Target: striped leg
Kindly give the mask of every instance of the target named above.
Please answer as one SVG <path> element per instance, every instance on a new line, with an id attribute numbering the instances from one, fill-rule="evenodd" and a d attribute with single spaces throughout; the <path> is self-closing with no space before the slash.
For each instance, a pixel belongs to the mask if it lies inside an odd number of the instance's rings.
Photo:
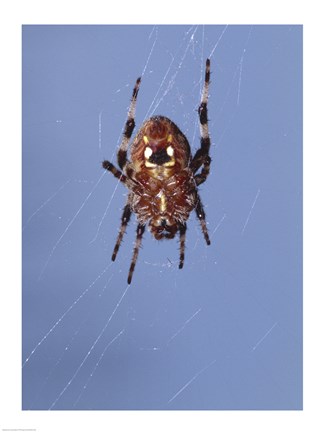
<path id="1" fill-rule="evenodd" d="M 179 265 L 179 269 L 181 269 L 183 268 L 184 260 L 185 242 L 186 231 L 187 227 L 186 223 L 182 223 L 184 224 L 180 224 L 179 228 L 180 238 L 180 256 Z"/>
<path id="2" fill-rule="evenodd" d="M 208 58 L 206 61 L 205 80 L 201 98 L 201 102 L 198 110 L 200 123 L 200 137 L 201 147 L 198 149 L 191 162 L 190 167 L 194 173 L 204 164 L 205 165 L 206 158 L 209 154 L 210 145 L 210 141 L 208 125 L 208 112 L 207 108 L 208 98 L 208 94 L 210 79 L 210 61 Z M 209 171 L 205 169 L 207 176 Z"/>
<path id="3" fill-rule="evenodd" d="M 206 155 L 203 162 L 203 167 L 200 173 L 194 176 L 197 187 L 198 186 L 204 182 L 205 182 L 208 176 L 210 171 L 210 167 L 211 159 L 209 155 Z"/>
<path id="4" fill-rule="evenodd" d="M 129 197 L 126 205 L 125 205 L 122 216 L 121 220 L 121 224 L 116 242 L 113 252 L 112 257 L 112 261 L 115 261 L 119 248 L 125 232 L 126 230 L 127 225 L 130 219 L 132 211 L 129 202 Z"/>
<path id="5" fill-rule="evenodd" d="M 205 81 L 202 93 L 201 102 L 198 110 L 200 123 L 201 146 L 196 153 L 191 163 L 190 167 L 194 173 L 202 166 L 202 169 L 200 174 L 195 175 L 196 184 L 199 185 L 207 179 L 210 169 L 210 165 L 211 159 L 209 155 L 210 143 L 208 124 L 208 112 L 207 108 L 208 98 L 208 94 L 210 79 L 210 60 L 206 59 Z M 197 193 L 197 198 L 196 213 L 201 225 L 202 231 L 207 245 L 210 245 L 210 241 L 205 218 L 205 213 L 199 196 Z"/>
<path id="6" fill-rule="evenodd" d="M 133 253 L 131 264 L 129 271 L 127 283 L 128 282 L 129 285 L 131 283 L 133 274 L 137 260 L 139 252 L 139 249 L 141 245 L 142 239 L 145 229 L 145 225 L 139 224 L 138 223 L 137 230 L 137 234 L 134 248 Z"/>
<path id="7" fill-rule="evenodd" d="M 197 195 L 197 199 L 196 212 L 198 218 L 200 222 L 203 234 L 206 241 L 207 245 L 210 245 L 211 244 L 208 233 L 205 217 L 205 213 L 199 195 Z"/>
<path id="8" fill-rule="evenodd" d="M 123 137 L 121 144 L 119 148 L 117 158 L 119 167 L 123 170 L 127 162 L 127 152 L 129 141 L 135 126 L 135 118 L 136 102 L 140 84 L 142 78 L 138 78 L 134 87 L 130 106 L 128 112 L 127 120 L 124 128 Z"/>
<path id="9" fill-rule="evenodd" d="M 107 160 L 104 160 L 102 163 L 102 167 L 113 174 L 114 176 L 122 182 L 125 183 L 127 179 L 125 175 L 121 174 L 123 173 L 117 169 L 112 163 Z"/>

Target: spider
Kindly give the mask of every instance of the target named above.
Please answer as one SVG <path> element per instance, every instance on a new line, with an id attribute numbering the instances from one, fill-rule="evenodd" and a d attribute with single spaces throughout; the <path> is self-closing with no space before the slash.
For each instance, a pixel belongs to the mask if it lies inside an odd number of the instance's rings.
<path id="1" fill-rule="evenodd" d="M 120 227 L 111 261 L 115 261 L 122 240 L 132 213 L 136 214 L 138 223 L 136 233 L 136 238 L 130 267 L 127 282 L 131 283 L 146 224 L 156 240 L 171 239 L 179 232 L 180 242 L 180 251 L 179 270 L 183 267 L 184 261 L 185 239 L 187 227 L 186 221 L 194 208 L 199 221 L 206 243 L 210 245 L 203 206 L 197 188 L 207 179 L 210 169 L 211 159 L 209 155 L 210 139 L 208 128 L 207 106 L 210 77 L 210 60 L 206 59 L 205 79 L 198 111 L 200 124 L 200 147 L 193 157 L 187 138 L 169 118 L 159 115 L 151 117 L 142 124 L 135 137 L 130 147 L 130 162 L 127 158 L 127 152 L 135 124 L 135 114 L 136 104 L 141 78 L 138 78 L 134 87 L 122 139 L 117 156 L 118 163 L 120 170 L 107 160 L 102 162 L 102 167 L 110 172 L 129 189 L 126 205 L 123 210 Z"/>

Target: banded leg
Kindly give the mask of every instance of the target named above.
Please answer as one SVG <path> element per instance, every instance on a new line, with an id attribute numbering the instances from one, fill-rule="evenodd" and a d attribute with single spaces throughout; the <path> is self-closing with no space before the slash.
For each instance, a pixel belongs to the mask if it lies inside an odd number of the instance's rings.
<path id="1" fill-rule="evenodd" d="M 209 245 L 211 244 L 208 233 L 205 217 L 205 213 L 199 195 L 197 195 L 197 199 L 196 212 L 198 218 L 200 222 L 203 234 L 207 245 Z"/>
<path id="2" fill-rule="evenodd" d="M 139 89 L 141 80 L 140 76 L 137 80 L 133 90 L 131 101 L 128 112 L 127 120 L 124 128 L 123 137 L 121 144 L 119 148 L 117 158 L 119 167 L 123 170 L 127 162 L 127 152 L 129 141 L 135 126 L 135 118 L 136 102 Z"/>
<path id="3" fill-rule="evenodd" d="M 129 285 L 131 283 L 133 274 L 137 260 L 139 252 L 139 249 L 141 245 L 142 239 L 145 230 L 145 226 L 146 225 L 138 224 L 136 234 L 137 232 L 136 238 L 131 265 L 129 270 L 128 279 L 127 281 Z"/>
<path id="4" fill-rule="evenodd" d="M 118 251 L 124 235 L 126 228 L 131 216 L 132 211 L 129 203 L 128 201 L 123 210 L 123 212 L 121 220 L 121 224 L 116 242 L 113 252 L 112 257 L 112 261 L 115 261 Z"/>
<path id="5" fill-rule="evenodd" d="M 210 141 L 208 125 L 208 112 L 207 108 L 208 98 L 209 85 L 210 81 L 210 61 L 208 58 L 206 61 L 205 80 L 201 98 L 201 102 L 198 110 L 200 125 L 200 139 L 201 147 L 197 151 L 192 160 L 190 166 L 194 173 L 203 165 L 206 155 L 208 156 L 210 147 Z"/>
<path id="6" fill-rule="evenodd" d="M 125 183 L 127 179 L 125 175 L 121 174 L 123 173 L 117 169 L 112 163 L 107 160 L 104 160 L 102 163 L 102 167 L 113 174 L 114 176 L 122 182 Z"/>
<path id="7" fill-rule="evenodd" d="M 179 269 L 183 269 L 184 259 L 185 243 L 185 239 L 187 227 L 186 223 L 184 223 L 179 225 L 180 241 L 180 256 L 179 265 Z"/>
<path id="8" fill-rule="evenodd" d="M 210 171 L 210 167 L 211 159 L 209 155 L 207 155 L 204 160 L 203 165 L 202 171 L 194 176 L 196 183 L 197 187 L 198 186 L 204 182 L 205 182 L 208 176 Z"/>

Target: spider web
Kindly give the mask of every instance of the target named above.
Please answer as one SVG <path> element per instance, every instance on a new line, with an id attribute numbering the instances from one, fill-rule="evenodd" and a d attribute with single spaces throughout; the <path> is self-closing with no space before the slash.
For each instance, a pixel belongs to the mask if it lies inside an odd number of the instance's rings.
<path id="1" fill-rule="evenodd" d="M 249 26 L 114 26 L 88 30 L 80 28 L 67 27 L 58 44 L 62 51 L 61 64 L 71 73 L 66 76 L 58 69 L 53 78 L 60 91 L 53 111 L 30 113 L 25 107 L 23 259 L 23 409 L 238 409 L 276 406 L 287 407 L 291 398 L 280 368 L 273 370 L 266 358 L 272 342 L 287 359 L 287 334 L 295 335 L 289 343 L 290 350 L 299 351 L 297 328 L 284 317 L 277 305 L 271 302 L 272 279 L 263 276 L 267 268 L 259 256 L 257 239 L 263 215 L 262 205 L 269 202 L 269 184 L 262 168 L 275 137 L 288 146 L 290 130 L 286 121 L 278 132 L 259 142 L 260 135 L 245 135 L 241 142 L 238 130 L 246 131 L 248 96 L 251 92 L 251 76 L 255 70 L 256 36 L 263 37 L 262 31 Z M 197 220 L 191 216 L 188 227 L 184 270 L 178 271 L 178 241 L 155 242 L 146 232 L 131 287 L 126 282 L 135 234 L 135 217 L 131 221 L 115 263 L 110 260 L 127 191 L 109 174 L 101 170 L 100 163 L 104 158 L 114 162 L 123 131 L 131 92 L 137 76 L 143 76 L 136 111 L 136 130 L 147 117 L 157 114 L 169 116 L 188 137 L 193 153 L 199 146 L 198 108 L 204 75 L 204 65 L 207 57 L 211 58 L 212 72 L 209 103 L 212 166 L 210 176 L 200 189 L 212 245 L 206 246 Z M 275 29 L 268 45 L 270 51 L 262 60 L 265 65 L 287 51 L 295 29 Z M 78 84 L 74 83 L 73 66 L 66 59 L 71 55 L 82 71 L 87 62 L 91 64 Z M 126 40 L 125 34 L 142 49 L 130 52 L 126 43 L 117 49 L 108 40 Z M 271 398 L 251 396 L 261 383 L 270 390 Z M 79 92 L 88 73 L 92 78 L 84 94 Z M 243 369 L 249 383 L 237 384 L 237 377 Z M 248 391 L 251 399 L 244 402 L 243 391 Z M 99 44 L 94 57 L 92 44 Z M 276 175 L 281 172 L 281 164 L 276 165 Z M 44 163 L 51 159 L 53 169 Z M 52 34 L 46 33 L 45 37 L 52 41 Z M 291 373 L 298 374 L 297 364 Z M 287 287 L 286 299 L 292 295 Z"/>

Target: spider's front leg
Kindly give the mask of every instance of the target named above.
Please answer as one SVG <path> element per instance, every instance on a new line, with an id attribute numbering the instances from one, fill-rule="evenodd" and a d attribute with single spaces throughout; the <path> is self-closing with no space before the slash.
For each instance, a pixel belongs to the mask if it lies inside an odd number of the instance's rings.
<path id="1" fill-rule="evenodd" d="M 129 285 L 131 283 L 133 274 L 137 260 L 142 240 L 143 235 L 145 230 L 145 224 L 143 224 L 139 223 L 137 227 L 136 236 L 135 247 L 134 245 L 133 255 L 127 281 Z"/>
<path id="2" fill-rule="evenodd" d="M 185 242 L 186 233 L 187 227 L 186 223 L 179 223 L 180 244 L 180 252 L 179 269 L 181 269 L 183 268 L 184 260 Z"/>
<path id="3" fill-rule="evenodd" d="M 200 222 L 203 234 L 207 245 L 209 245 L 211 244 L 208 233 L 206 222 L 206 217 L 201 200 L 199 195 L 197 193 L 197 201 L 196 208 L 195 208 L 197 216 Z"/>
<path id="4" fill-rule="evenodd" d="M 132 212 L 130 204 L 130 196 L 129 196 L 126 204 L 123 210 L 123 213 L 121 219 L 121 224 L 119 230 L 118 236 L 116 242 L 113 252 L 112 257 L 112 261 L 115 261 L 121 243 L 126 230 L 126 228 L 130 219 Z"/>

